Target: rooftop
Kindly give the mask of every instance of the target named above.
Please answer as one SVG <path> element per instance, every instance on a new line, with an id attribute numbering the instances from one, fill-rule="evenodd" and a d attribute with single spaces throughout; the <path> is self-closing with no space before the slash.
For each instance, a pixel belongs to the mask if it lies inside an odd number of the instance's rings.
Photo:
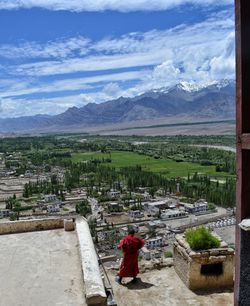
<path id="1" fill-rule="evenodd" d="M 40 306 L 53 306 L 57 305 L 68 306 L 82 306 L 86 305 L 85 300 L 80 258 L 79 255 L 78 242 L 76 232 L 67 232 L 62 229 L 56 229 L 54 230 L 40 231 L 24 233 L 5 235 L 0 235 L 0 256 L 2 260 L 0 262 L 0 276 L 1 292 L 7 294 L 1 294 L 1 305 L 16 306 L 18 300 L 18 305 L 29 306 L 33 305 Z"/>
<path id="2" fill-rule="evenodd" d="M 115 298 L 117 305 L 122 306 L 132 305 L 135 306 L 209 306 L 229 306 L 233 305 L 233 293 L 231 292 L 218 293 L 198 295 L 187 288 L 177 275 L 173 267 L 168 268 L 164 268 L 160 270 L 154 270 L 144 273 L 138 275 L 139 279 L 136 284 L 126 284 L 122 286 L 114 282 L 116 272 L 111 270 L 108 273 L 114 292 Z M 125 279 L 125 281 L 130 281 L 130 279 Z"/>
<path id="3" fill-rule="evenodd" d="M 26 222 L 20 221 L 11 222 L 7 225 L 1 224 L 1 234 L 6 231 L 37 228 L 39 231 L 0 235 L 0 242 L 1 246 L 0 253 L 0 283 L 2 295 L 0 305 L 9 306 L 16 306 L 18 301 L 18 306 L 57 306 L 86 306 L 85 294 L 88 290 L 88 296 L 97 290 L 98 282 L 93 283 L 98 275 L 96 268 L 91 262 L 95 261 L 94 250 L 88 242 L 87 236 L 88 228 L 87 223 L 80 220 L 76 220 L 76 231 L 64 231 L 63 228 L 43 231 L 48 226 L 60 226 L 63 221 L 55 219 L 47 220 L 30 220 Z M 188 289 L 178 276 L 173 267 L 166 267 L 159 269 L 158 265 L 154 270 L 146 266 L 151 263 L 142 261 L 142 271 L 147 271 L 138 275 L 140 278 L 137 284 L 126 284 L 120 287 L 114 280 L 117 271 L 107 270 L 114 293 L 114 297 L 118 306 L 128 305 L 135 306 L 160 306 L 190 306 L 228 306 L 233 305 L 233 292 L 198 295 Z M 231 237 L 233 233 L 222 229 L 226 235 Z M 82 267 L 84 271 L 84 280 L 82 273 Z M 92 240 L 90 234 L 88 239 Z"/>

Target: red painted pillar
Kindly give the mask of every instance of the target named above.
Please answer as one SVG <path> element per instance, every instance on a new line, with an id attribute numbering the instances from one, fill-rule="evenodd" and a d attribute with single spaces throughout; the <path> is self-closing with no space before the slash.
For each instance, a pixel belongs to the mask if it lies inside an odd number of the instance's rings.
<path id="1" fill-rule="evenodd" d="M 250 306 L 250 232 L 239 229 L 238 224 L 244 219 L 250 217 L 250 0 L 235 0 L 236 24 L 236 117 L 237 149 L 237 169 L 236 204 L 236 251 L 235 274 L 235 297 L 234 302 L 235 306 Z"/>

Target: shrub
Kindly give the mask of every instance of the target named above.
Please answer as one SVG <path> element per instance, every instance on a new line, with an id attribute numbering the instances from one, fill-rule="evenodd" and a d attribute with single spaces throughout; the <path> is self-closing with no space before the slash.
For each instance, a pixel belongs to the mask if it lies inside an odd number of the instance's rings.
<path id="1" fill-rule="evenodd" d="M 172 252 L 170 251 L 168 251 L 164 253 L 165 258 L 172 258 L 173 256 Z"/>
<path id="2" fill-rule="evenodd" d="M 189 243 L 190 247 L 194 250 L 203 250 L 211 248 L 216 248 L 220 246 L 220 242 L 219 239 L 212 235 L 213 234 L 209 230 L 204 227 L 200 227 L 195 229 L 190 229 L 185 232 L 186 241 Z"/>
<path id="3" fill-rule="evenodd" d="M 216 210 L 216 208 L 215 204 L 211 203 L 208 204 L 208 209 L 211 210 Z"/>

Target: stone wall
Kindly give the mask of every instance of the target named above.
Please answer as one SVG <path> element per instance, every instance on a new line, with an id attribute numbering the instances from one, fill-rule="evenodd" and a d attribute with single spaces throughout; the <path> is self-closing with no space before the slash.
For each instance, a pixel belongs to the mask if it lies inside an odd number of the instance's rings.
<path id="1" fill-rule="evenodd" d="M 64 226 L 64 220 L 62 219 L 56 218 L 52 218 L 50 219 L 38 219 L 28 220 L 10 221 L 2 223 L 0 223 L 0 235 L 15 233 L 28 232 L 34 231 L 47 230 L 59 228 L 63 228 Z"/>
<path id="2" fill-rule="evenodd" d="M 220 248 L 206 250 L 202 250 L 198 252 L 192 251 L 189 245 L 186 241 L 183 235 L 177 235 L 174 244 L 173 250 L 174 256 L 174 266 L 177 273 L 182 280 L 186 285 L 186 286 L 192 290 L 198 290 L 219 291 L 225 289 L 232 289 L 233 287 L 234 257 L 234 250 L 228 247 L 228 245 L 220 239 L 221 243 Z M 207 269 L 210 273 L 206 272 Z"/>
<path id="3" fill-rule="evenodd" d="M 105 290 L 104 285 L 100 271 L 99 266 L 97 255 L 91 235 L 87 221 L 85 218 L 81 217 L 76 220 L 76 229 L 78 237 L 79 242 L 80 254 L 83 276 L 85 287 L 85 293 L 86 301 L 88 305 L 99 305 L 97 306 L 107 305 L 107 298 Z"/>

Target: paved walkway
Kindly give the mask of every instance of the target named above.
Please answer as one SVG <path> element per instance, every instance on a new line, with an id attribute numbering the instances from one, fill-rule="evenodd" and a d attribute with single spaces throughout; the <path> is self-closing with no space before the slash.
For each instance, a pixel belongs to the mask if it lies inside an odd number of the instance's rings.
<path id="1" fill-rule="evenodd" d="M 164 268 L 161 270 L 155 270 L 138 275 L 140 278 L 137 284 L 118 285 L 114 280 L 116 272 L 112 270 L 108 272 L 114 291 L 116 301 L 118 306 L 192 306 L 233 306 L 233 293 L 220 293 L 204 295 L 198 295 L 189 290 L 179 278 L 175 272 L 173 267 L 169 268 Z"/>

